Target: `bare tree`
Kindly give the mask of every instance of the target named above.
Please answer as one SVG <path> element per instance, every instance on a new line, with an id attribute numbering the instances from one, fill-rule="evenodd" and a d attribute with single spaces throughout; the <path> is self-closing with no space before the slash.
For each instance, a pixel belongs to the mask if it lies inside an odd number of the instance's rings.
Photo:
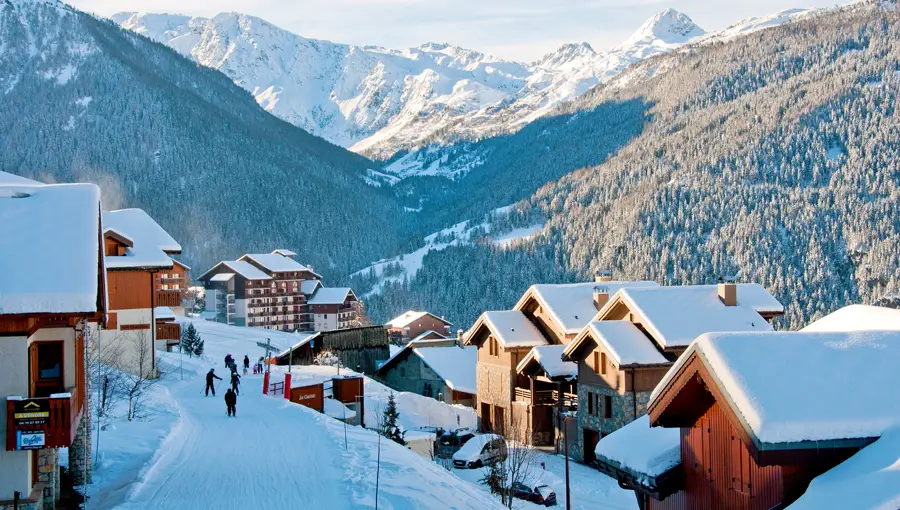
<path id="1" fill-rule="evenodd" d="M 504 437 L 506 444 L 505 453 L 501 455 L 502 460 L 490 465 L 488 471 L 481 482 L 490 487 L 492 493 L 499 495 L 502 504 L 512 510 L 514 501 L 512 487 L 516 484 L 533 485 L 536 468 L 536 451 L 532 446 L 518 441 L 526 436 L 528 427 L 526 421 L 510 412 L 503 425 L 503 430 L 493 432 Z"/>
<path id="2" fill-rule="evenodd" d="M 161 380 L 160 367 L 154 363 L 154 345 L 149 330 L 137 330 L 119 334 L 114 341 L 120 342 L 124 350 L 131 355 L 121 356 L 117 367 L 121 372 L 124 395 L 128 402 L 128 409 L 127 418 L 130 422 L 134 419 L 142 419 L 147 416 L 143 407 L 144 399 L 147 391 Z"/>

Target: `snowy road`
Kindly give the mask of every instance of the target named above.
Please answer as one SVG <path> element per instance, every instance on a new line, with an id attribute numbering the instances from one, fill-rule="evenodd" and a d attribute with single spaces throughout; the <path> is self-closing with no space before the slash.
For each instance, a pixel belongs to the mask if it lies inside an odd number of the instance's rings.
<path id="1" fill-rule="evenodd" d="M 226 418 L 223 396 L 226 386 L 223 381 L 216 396 L 204 397 L 201 391 L 205 385 L 202 376 L 170 390 L 181 413 L 181 419 L 163 443 L 156 456 L 145 469 L 143 480 L 134 487 L 128 502 L 118 508 L 124 509 L 169 508 L 232 508 L 264 503 L 267 508 L 313 508 L 325 501 L 334 509 L 350 508 L 350 502 L 340 495 L 336 484 L 318 484 L 297 489 L 299 482 L 318 478 L 339 479 L 344 475 L 334 467 L 336 443 L 323 442 L 323 438 L 333 439 L 331 435 L 313 435 L 297 430 L 298 419 L 321 427 L 324 417 L 311 415 L 305 410 L 279 399 L 264 397 L 261 393 L 262 377 L 249 375 L 243 381 L 244 391 L 238 399 L 237 418 Z M 286 435 L 293 430 L 298 433 Z"/>

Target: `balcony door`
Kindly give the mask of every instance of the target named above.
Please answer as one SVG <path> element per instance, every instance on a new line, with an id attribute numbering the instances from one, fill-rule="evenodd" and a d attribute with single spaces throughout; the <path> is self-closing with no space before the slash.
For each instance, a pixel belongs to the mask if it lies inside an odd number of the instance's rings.
<path id="1" fill-rule="evenodd" d="M 62 341 L 41 341 L 32 343 L 29 348 L 29 376 L 31 397 L 48 397 L 52 394 L 65 392 L 64 379 L 64 354 Z"/>

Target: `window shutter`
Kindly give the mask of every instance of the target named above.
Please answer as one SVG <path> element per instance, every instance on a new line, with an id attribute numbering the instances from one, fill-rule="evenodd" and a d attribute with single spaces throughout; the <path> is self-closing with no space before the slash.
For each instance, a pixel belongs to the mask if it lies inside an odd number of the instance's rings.
<path id="1" fill-rule="evenodd" d="M 606 364 L 607 366 L 606 358 L 606 354 L 607 353 L 604 352 L 600 353 L 600 371 L 601 375 L 606 375 L 607 373 L 607 369 Z"/>

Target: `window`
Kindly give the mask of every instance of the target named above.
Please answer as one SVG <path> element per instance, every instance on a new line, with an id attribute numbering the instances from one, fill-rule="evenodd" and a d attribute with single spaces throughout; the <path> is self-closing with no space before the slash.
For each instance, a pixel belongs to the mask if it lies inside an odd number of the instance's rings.
<path id="1" fill-rule="evenodd" d="M 612 418 L 612 401 L 611 396 L 606 395 L 608 396 L 604 396 L 604 417 L 608 419 Z"/>
<path id="2" fill-rule="evenodd" d="M 588 393 L 588 414 L 589 416 L 593 416 L 595 414 L 594 409 L 594 399 L 595 395 L 592 393 Z"/>
<path id="3" fill-rule="evenodd" d="M 607 374 L 607 370 L 606 353 L 601 351 L 600 356 L 600 373 L 601 375 L 605 375 Z"/>

